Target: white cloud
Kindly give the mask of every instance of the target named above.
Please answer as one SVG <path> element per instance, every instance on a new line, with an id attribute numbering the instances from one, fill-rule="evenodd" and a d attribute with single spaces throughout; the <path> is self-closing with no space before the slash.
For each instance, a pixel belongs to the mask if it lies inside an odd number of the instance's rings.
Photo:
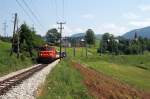
<path id="1" fill-rule="evenodd" d="M 58 28 L 58 25 L 57 24 L 53 24 L 52 27 L 53 28 Z"/>
<path id="2" fill-rule="evenodd" d="M 68 27 L 70 26 L 64 25 L 64 29 L 62 35 L 63 36 L 69 36 L 73 34 L 71 33 L 75 32 L 71 29 L 73 28 Z"/>
<path id="3" fill-rule="evenodd" d="M 127 32 L 127 28 L 122 26 L 117 25 L 112 23 L 107 23 L 109 24 L 104 24 L 100 26 L 99 27 L 97 30 L 99 33 L 104 33 L 108 32 L 118 36 L 118 35 L 122 35 L 123 33 Z"/>
<path id="4" fill-rule="evenodd" d="M 67 25 L 63 25 L 64 29 L 62 30 L 62 34 L 63 38 L 65 36 L 71 36 L 72 34 L 79 33 L 83 33 L 84 31 L 84 29 L 77 27 L 70 27 Z M 57 28 L 58 30 L 58 25 L 54 24 L 53 26 L 52 24 L 52 28 Z"/>
<path id="5" fill-rule="evenodd" d="M 150 11 L 150 5 L 143 5 L 139 6 L 139 9 L 143 11 Z"/>
<path id="6" fill-rule="evenodd" d="M 76 28 L 74 29 L 75 33 L 81 33 L 85 32 L 84 29 L 80 28 Z"/>
<path id="7" fill-rule="evenodd" d="M 135 14 L 136 13 L 129 12 L 128 13 L 124 13 L 123 16 L 124 17 L 128 19 L 137 19 L 142 18 L 140 16 Z"/>
<path id="8" fill-rule="evenodd" d="M 62 36 L 66 36 L 71 35 L 69 34 L 73 32 L 71 28 L 66 25 L 63 25 L 64 29 L 62 31 Z M 55 28 L 59 31 L 58 27 L 59 28 L 60 27 L 56 24 L 54 24 L 49 27 L 51 28 Z"/>
<path id="9" fill-rule="evenodd" d="M 111 23 L 107 23 L 105 24 L 101 24 L 103 25 L 93 27 L 92 29 L 93 29 L 95 33 L 104 33 L 108 32 L 113 34 L 117 36 L 120 35 L 121 35 L 129 30 L 128 29 L 128 28 L 118 25 Z M 64 25 L 64 29 L 62 35 L 63 36 L 69 36 L 76 33 L 81 33 L 85 32 L 88 28 L 75 27 L 71 27 L 66 25 Z M 52 28 L 58 28 L 58 25 L 52 25 Z"/>
<path id="10" fill-rule="evenodd" d="M 143 27 L 150 26 L 150 19 L 148 17 L 147 19 L 141 20 L 137 20 L 129 22 L 129 24 L 135 26 L 139 27 Z"/>
<path id="11" fill-rule="evenodd" d="M 94 19 L 95 17 L 95 15 L 91 14 L 85 14 L 81 16 L 82 18 L 87 19 Z"/>

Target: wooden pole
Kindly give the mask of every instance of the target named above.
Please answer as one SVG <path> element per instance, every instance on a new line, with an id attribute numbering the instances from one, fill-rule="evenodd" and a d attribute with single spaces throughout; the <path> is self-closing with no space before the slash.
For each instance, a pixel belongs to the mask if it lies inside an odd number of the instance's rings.
<path id="1" fill-rule="evenodd" d="M 13 30 L 12 45 L 10 56 L 13 54 L 14 48 L 14 42 L 16 29 L 17 17 L 17 13 L 15 13 L 14 25 Z"/>

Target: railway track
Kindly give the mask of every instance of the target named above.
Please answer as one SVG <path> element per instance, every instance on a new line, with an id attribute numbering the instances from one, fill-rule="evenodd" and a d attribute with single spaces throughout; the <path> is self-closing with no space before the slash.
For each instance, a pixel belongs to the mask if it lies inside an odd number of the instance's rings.
<path id="1" fill-rule="evenodd" d="M 35 73 L 41 70 L 45 67 L 49 65 L 47 64 L 42 64 L 36 67 L 34 67 L 28 70 L 16 75 L 6 79 L 2 81 L 0 81 L 0 95 L 3 95 L 8 91 L 14 86 L 18 85 L 19 84 L 24 80 L 28 78 L 34 74 Z"/>

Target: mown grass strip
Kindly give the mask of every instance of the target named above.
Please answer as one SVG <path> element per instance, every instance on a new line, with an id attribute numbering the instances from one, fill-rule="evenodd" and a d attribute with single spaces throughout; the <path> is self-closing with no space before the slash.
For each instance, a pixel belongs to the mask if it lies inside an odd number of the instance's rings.
<path id="1" fill-rule="evenodd" d="M 92 97 L 88 95 L 88 92 L 85 86 L 82 81 L 83 79 L 78 71 L 71 66 L 69 60 L 67 59 L 65 59 L 61 61 L 61 63 L 56 66 L 48 76 L 44 86 L 43 85 L 42 92 L 38 98 L 39 99 L 93 99 Z"/>

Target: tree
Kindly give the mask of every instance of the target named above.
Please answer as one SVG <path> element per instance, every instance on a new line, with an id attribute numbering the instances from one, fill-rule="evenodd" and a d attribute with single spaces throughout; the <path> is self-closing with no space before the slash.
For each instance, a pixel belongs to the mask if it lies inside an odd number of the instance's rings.
<path id="1" fill-rule="evenodd" d="M 119 40 L 112 35 L 113 34 L 106 33 L 102 36 L 102 40 L 100 41 L 100 45 L 99 52 L 104 53 L 109 52 L 113 54 L 115 53 L 117 55 L 119 52 L 119 48 L 118 50 L 119 46 Z"/>
<path id="2" fill-rule="evenodd" d="M 111 49 L 112 45 L 111 47 L 112 39 L 112 38 L 110 34 L 109 33 L 105 33 L 102 37 L 102 40 L 100 41 L 101 45 L 100 48 L 102 52 L 110 51 L 112 48 Z"/>
<path id="3" fill-rule="evenodd" d="M 31 57 L 32 57 L 32 50 L 34 46 L 33 45 L 34 38 L 35 34 L 35 31 L 32 31 L 25 23 L 21 25 L 19 33 L 20 33 L 20 47 L 21 51 L 24 51 L 25 48 L 27 52 L 28 51 L 29 52 Z M 25 45 L 27 46 L 24 46 Z"/>
<path id="4" fill-rule="evenodd" d="M 48 31 L 46 34 L 46 41 L 50 43 L 57 44 L 60 38 L 60 33 L 56 30 L 58 29 L 54 28 L 49 30 Z"/>
<path id="5" fill-rule="evenodd" d="M 139 54 L 144 54 L 144 51 L 150 51 L 150 39 L 146 38 L 143 38 L 139 36 L 136 35 L 138 34 L 135 34 L 135 38 L 133 39 L 126 39 L 122 37 L 115 37 L 112 35 L 108 33 L 105 33 L 102 37 L 101 41 L 100 42 L 100 49 L 99 47 L 98 52 L 104 53 L 108 52 L 118 54 L 118 52 L 121 54 L 127 54 L 125 55 L 132 54 L 136 55 Z M 120 42 L 115 42 L 118 41 Z"/>
<path id="6" fill-rule="evenodd" d="M 45 42 L 41 35 L 39 35 L 35 34 L 34 37 L 33 44 L 34 48 L 38 48 L 38 47 L 43 45 L 44 43 L 45 45 Z"/>
<path id="7" fill-rule="evenodd" d="M 29 26 L 25 23 L 21 25 L 18 30 L 13 37 L 13 52 L 16 52 L 17 54 L 18 50 L 18 35 L 19 37 L 19 52 L 21 53 L 25 52 L 29 52 L 29 53 L 32 58 L 33 52 L 32 54 L 32 50 L 44 44 L 45 42 L 43 38 L 39 35 L 37 35 L 35 30 L 31 28 L 29 28 Z"/>
<path id="8" fill-rule="evenodd" d="M 85 39 L 87 44 L 91 45 L 95 44 L 95 35 L 93 30 L 92 29 L 88 29 L 86 32 Z"/>

